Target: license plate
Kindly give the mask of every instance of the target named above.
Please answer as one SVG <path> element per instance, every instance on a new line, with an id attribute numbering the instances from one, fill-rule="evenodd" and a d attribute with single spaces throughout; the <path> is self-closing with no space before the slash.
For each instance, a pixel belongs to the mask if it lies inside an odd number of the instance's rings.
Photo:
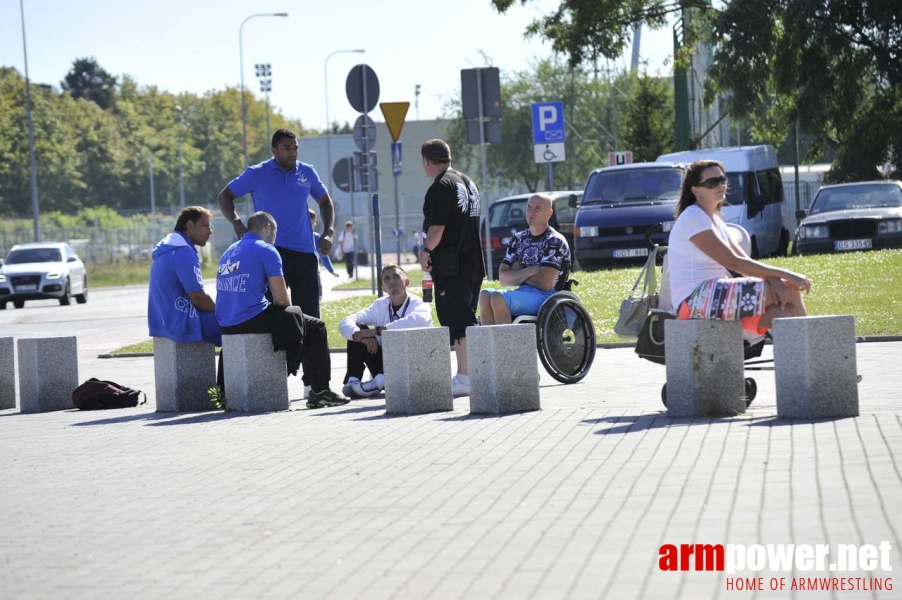
<path id="1" fill-rule="evenodd" d="M 834 241 L 834 248 L 838 251 L 843 251 L 865 249 L 872 249 L 872 239 L 866 238 L 867 239 L 843 240 Z"/>
<path id="2" fill-rule="evenodd" d="M 644 257 L 648 256 L 649 250 L 646 248 L 633 248 L 629 249 L 621 249 L 613 250 L 612 254 L 614 258 L 627 258 Z"/>
<path id="3" fill-rule="evenodd" d="M 38 287 L 37 285 L 20 285 L 16 286 L 17 291 L 35 291 L 39 288 Z"/>

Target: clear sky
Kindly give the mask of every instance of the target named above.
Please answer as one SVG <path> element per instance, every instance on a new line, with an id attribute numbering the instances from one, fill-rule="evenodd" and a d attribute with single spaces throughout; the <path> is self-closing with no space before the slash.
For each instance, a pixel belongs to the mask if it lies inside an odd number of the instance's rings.
<path id="1" fill-rule="evenodd" d="M 523 38 L 526 24 L 557 6 L 560 0 L 544 0 L 511 8 L 505 16 L 496 13 L 488 0 L 367 0 L 323 0 L 317 1 L 259 0 L 24 0 L 29 67 L 31 81 L 58 85 L 76 58 L 95 56 L 101 66 L 115 75 L 130 74 L 142 85 L 155 85 L 174 94 L 183 91 L 198 93 L 240 84 L 239 27 L 245 18 L 255 13 L 288 12 L 288 18 L 261 17 L 248 20 L 243 30 L 245 87 L 260 96 L 254 63 L 271 63 L 273 72 L 272 104 L 289 117 L 299 118 L 306 126 L 320 128 L 326 125 L 324 62 L 332 51 L 362 48 L 366 54 L 335 54 L 328 63 L 329 119 L 353 122 L 357 115 L 345 99 L 345 79 L 351 67 L 365 61 L 378 75 L 381 89 L 380 102 L 411 101 L 408 119 L 416 119 L 414 87 L 420 83 L 419 116 L 424 120 L 441 116 L 445 102 L 460 89 L 460 70 L 485 65 L 482 52 L 502 71 L 526 70 L 533 59 L 551 56 L 550 45 L 535 38 Z M 19 0 L 0 0 L 0 64 L 24 70 Z M 655 72 L 661 69 L 672 53 L 670 28 L 654 32 L 643 31 L 642 54 Z M 616 64 L 629 65 L 629 53 Z M 378 107 L 371 116 L 382 121 Z"/>

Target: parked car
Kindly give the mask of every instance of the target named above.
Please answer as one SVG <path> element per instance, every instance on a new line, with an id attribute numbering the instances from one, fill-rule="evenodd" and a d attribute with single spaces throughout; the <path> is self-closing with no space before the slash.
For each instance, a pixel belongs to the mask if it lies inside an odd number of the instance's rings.
<path id="1" fill-rule="evenodd" d="M 664 223 L 663 232 L 659 229 L 650 236 L 655 243 L 666 245 L 673 222 L 680 186 L 685 173 L 685 166 L 679 163 L 665 164 L 657 162 L 647 162 L 596 169 L 589 176 L 574 226 L 575 255 L 582 269 L 596 268 L 604 264 L 627 264 L 645 261 L 649 251 L 645 234 L 658 224 Z"/>
<path id="2" fill-rule="evenodd" d="M 73 296 L 80 305 L 87 302 L 88 290 L 85 266 L 71 247 L 65 243 L 30 243 L 13 246 L 0 268 L 0 309 L 5 309 L 8 302 L 12 302 L 16 309 L 22 308 L 26 300 L 54 298 L 59 300 L 61 305 L 69 305 Z"/>
<path id="3" fill-rule="evenodd" d="M 493 202 L 489 211 L 489 218 L 492 254 L 492 262 L 493 278 L 497 279 L 499 269 L 512 235 L 527 228 L 526 213 L 526 205 L 531 193 L 502 198 Z M 574 222 L 577 211 L 576 206 L 582 196 L 582 191 L 554 191 L 545 193 L 551 196 L 553 201 L 553 214 L 548 224 L 563 235 L 567 240 L 572 252 L 574 243 L 573 236 Z M 483 248 L 486 247 L 484 224 L 481 230 Z"/>
<path id="4" fill-rule="evenodd" d="M 794 237 L 793 252 L 797 254 L 824 253 L 902 247 L 902 181 L 873 181 L 822 186 L 807 211 L 801 210 L 796 213 L 800 221 Z"/>

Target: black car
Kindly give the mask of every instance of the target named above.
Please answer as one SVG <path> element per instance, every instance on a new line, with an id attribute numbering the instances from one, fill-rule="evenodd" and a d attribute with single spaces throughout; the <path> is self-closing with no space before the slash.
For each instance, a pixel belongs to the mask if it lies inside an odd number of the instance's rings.
<path id="1" fill-rule="evenodd" d="M 865 182 L 822 186 L 807 211 L 799 210 L 796 216 L 801 220 L 795 234 L 793 249 L 795 254 L 825 253 L 902 247 L 902 181 L 873 181 Z"/>
<path id="2" fill-rule="evenodd" d="M 528 228 L 526 217 L 526 203 L 533 193 L 528 193 L 503 198 L 492 203 L 489 211 L 493 277 L 497 279 L 500 265 L 513 234 Z M 553 192 L 542 192 L 551 196 L 553 200 L 553 213 L 548 224 L 565 237 L 573 253 L 573 227 L 577 210 L 575 206 L 582 196 L 582 191 L 555 191 Z M 486 247 L 484 224 L 481 229 L 483 249 Z M 576 198 L 571 202 L 571 196 Z"/>

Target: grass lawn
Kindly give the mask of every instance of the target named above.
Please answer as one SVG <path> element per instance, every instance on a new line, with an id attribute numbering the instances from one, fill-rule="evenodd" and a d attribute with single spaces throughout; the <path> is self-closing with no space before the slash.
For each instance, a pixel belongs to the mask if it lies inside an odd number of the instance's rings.
<path id="1" fill-rule="evenodd" d="M 90 288 L 111 287 L 140 284 L 146 284 L 149 278 L 150 262 L 142 262 L 124 261 L 115 263 L 90 263 L 86 265 L 87 272 Z M 211 260 L 202 264 L 202 277 L 207 278 L 215 278 L 217 267 Z"/>
<path id="2" fill-rule="evenodd" d="M 766 259 L 762 262 L 804 274 L 813 281 L 812 292 L 804 299 L 811 315 L 850 314 L 855 315 L 856 335 L 902 335 L 902 298 L 896 293 L 902 280 L 902 250 L 885 250 L 881 251 Z M 640 267 L 576 273 L 572 277 L 581 283 L 573 289 L 591 314 L 598 342 L 620 342 L 625 340 L 613 333 L 620 303 L 629 292 L 638 275 Z M 330 347 L 343 349 L 344 343 L 338 332 L 338 323 L 344 317 L 367 306 L 374 300 L 375 296 L 356 296 L 322 304 L 322 318 L 327 322 Z M 411 288 L 418 288 L 421 284 L 421 272 L 413 273 Z M 135 352 L 134 347 L 151 347 L 138 344 L 120 349 L 115 352 Z M 433 319 L 437 322 L 433 304 Z M 493 286 L 487 282 L 484 288 Z"/>
<path id="3" fill-rule="evenodd" d="M 368 278 L 360 278 L 360 279 L 343 283 L 332 287 L 336 290 L 372 290 L 372 279 Z M 422 283 L 422 271 L 418 269 L 408 272 L 411 287 L 421 287 Z"/>

